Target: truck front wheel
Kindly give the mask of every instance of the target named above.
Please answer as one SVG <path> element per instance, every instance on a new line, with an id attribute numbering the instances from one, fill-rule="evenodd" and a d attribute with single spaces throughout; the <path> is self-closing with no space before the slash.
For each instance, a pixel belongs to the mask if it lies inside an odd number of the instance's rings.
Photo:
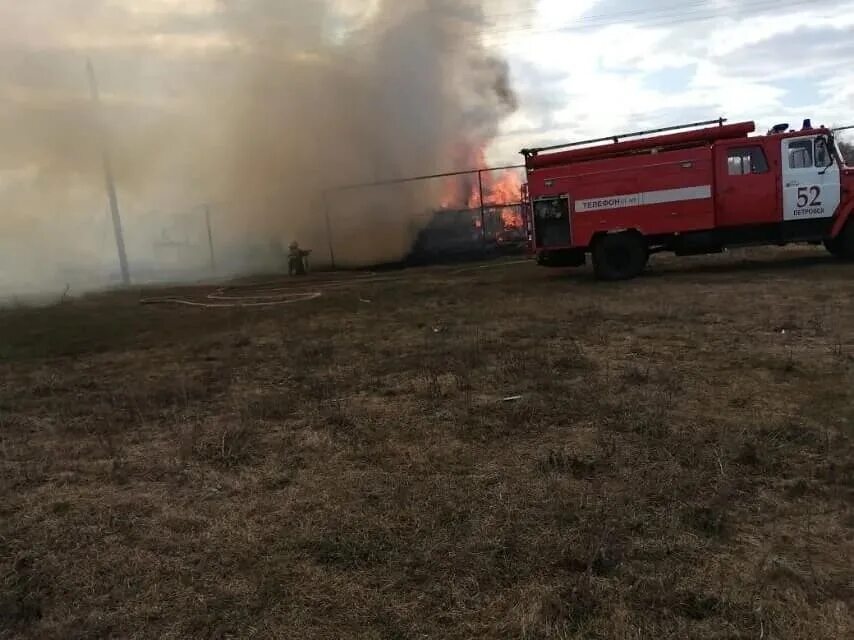
<path id="1" fill-rule="evenodd" d="M 854 220 L 847 223 L 845 227 L 837 237 L 825 240 L 824 244 L 826 248 L 834 257 L 846 260 L 854 260 Z"/>
<path id="2" fill-rule="evenodd" d="M 597 240 L 593 248 L 593 264 L 596 277 L 603 280 L 626 280 L 636 277 L 642 273 L 647 264 L 649 253 L 646 241 L 638 232 L 624 232 L 622 233 L 605 235 Z"/>

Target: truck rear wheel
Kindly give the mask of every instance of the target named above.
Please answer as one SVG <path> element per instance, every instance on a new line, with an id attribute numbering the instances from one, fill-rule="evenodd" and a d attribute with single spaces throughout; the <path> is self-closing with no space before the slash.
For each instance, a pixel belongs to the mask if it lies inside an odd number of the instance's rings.
<path id="1" fill-rule="evenodd" d="M 597 278 L 604 280 L 626 280 L 636 277 L 642 273 L 648 261 L 649 252 L 645 239 L 637 232 L 625 232 L 616 234 L 609 234 L 602 237 L 595 243 L 593 250 L 593 257 L 594 271 Z"/>

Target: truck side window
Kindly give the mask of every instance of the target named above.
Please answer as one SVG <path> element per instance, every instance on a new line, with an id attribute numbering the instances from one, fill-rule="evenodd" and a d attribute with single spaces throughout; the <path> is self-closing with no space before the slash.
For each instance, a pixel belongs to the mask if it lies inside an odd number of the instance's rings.
<path id="1" fill-rule="evenodd" d="M 550 199 L 537 200 L 534 204 L 535 217 L 542 220 L 546 220 L 550 219 L 559 220 L 566 215 L 566 200 L 561 198 L 548 198 Z"/>
<path id="2" fill-rule="evenodd" d="M 806 168 L 810 168 L 814 166 L 813 161 L 813 142 L 810 140 L 800 140 L 789 143 L 789 166 L 791 169 Z"/>
<path id="3" fill-rule="evenodd" d="M 825 168 L 832 165 L 833 161 L 828 149 L 827 142 L 825 138 L 820 137 L 815 139 L 815 166 L 819 168 Z"/>
<path id="4" fill-rule="evenodd" d="M 728 153 L 728 165 L 729 175 L 745 175 L 766 173 L 768 170 L 768 164 L 764 152 L 760 146 L 754 147 L 730 149 Z"/>

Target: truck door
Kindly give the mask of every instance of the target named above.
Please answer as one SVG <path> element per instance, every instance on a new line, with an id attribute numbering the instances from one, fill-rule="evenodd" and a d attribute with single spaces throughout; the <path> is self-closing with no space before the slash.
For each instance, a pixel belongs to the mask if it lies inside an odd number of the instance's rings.
<path id="1" fill-rule="evenodd" d="M 841 195 L 840 173 L 838 165 L 834 162 L 829 151 L 826 138 L 822 136 L 809 136 L 782 140 L 782 178 L 783 200 L 783 220 L 788 221 L 812 220 L 833 217 L 840 203 Z"/>
<path id="2" fill-rule="evenodd" d="M 780 217 L 779 191 L 775 174 L 770 168 L 768 159 L 762 146 L 758 144 L 749 144 L 742 140 L 736 143 L 718 145 L 716 156 L 716 226 L 721 227 L 729 227 L 758 224 L 779 223 Z"/>
<path id="3" fill-rule="evenodd" d="M 569 198 L 564 196 L 535 199 L 533 203 L 535 244 L 537 248 L 557 249 L 571 247 L 571 232 Z"/>

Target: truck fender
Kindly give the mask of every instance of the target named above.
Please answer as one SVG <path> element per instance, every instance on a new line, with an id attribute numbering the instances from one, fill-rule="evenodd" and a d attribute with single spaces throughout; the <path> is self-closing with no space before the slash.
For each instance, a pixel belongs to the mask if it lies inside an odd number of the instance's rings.
<path id="1" fill-rule="evenodd" d="M 844 228 L 849 218 L 854 210 L 854 198 L 840 204 L 835 221 L 831 229 L 830 236 L 832 238 L 837 238 Z"/>

